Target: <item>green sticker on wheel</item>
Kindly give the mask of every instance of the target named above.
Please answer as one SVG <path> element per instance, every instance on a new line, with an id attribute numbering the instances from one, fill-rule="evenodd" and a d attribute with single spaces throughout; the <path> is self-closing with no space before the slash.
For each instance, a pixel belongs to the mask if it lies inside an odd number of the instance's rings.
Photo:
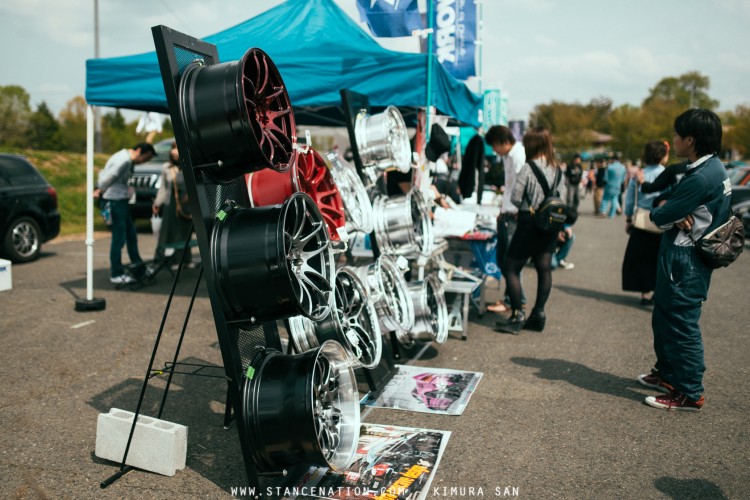
<path id="1" fill-rule="evenodd" d="M 255 370 L 253 366 L 248 366 L 246 373 L 246 377 L 251 380 L 254 376 Z"/>
<path id="2" fill-rule="evenodd" d="M 220 210 L 217 214 L 216 217 L 221 221 L 222 221 L 226 218 L 227 214 L 224 210 Z"/>

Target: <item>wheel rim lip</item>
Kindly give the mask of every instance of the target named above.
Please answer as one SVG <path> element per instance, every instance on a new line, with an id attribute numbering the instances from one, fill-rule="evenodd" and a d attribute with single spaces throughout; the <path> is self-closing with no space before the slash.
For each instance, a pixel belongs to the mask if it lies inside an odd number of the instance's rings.
<path id="1" fill-rule="evenodd" d="M 429 255 L 434 247 L 432 222 L 429 217 L 429 211 L 423 196 L 416 188 L 402 196 L 390 197 L 380 196 L 376 197 L 373 204 L 375 237 L 381 251 L 388 254 L 409 256 L 420 255 Z M 415 231 L 406 231 L 406 241 L 396 241 L 392 233 L 396 230 L 401 230 L 405 227 L 413 227 Z M 397 217 L 388 218 L 395 206 Z M 419 215 L 419 220 L 415 220 L 414 214 L 415 208 Z"/>
<path id="2" fill-rule="evenodd" d="M 411 169 L 411 148 L 408 135 L 408 131 L 400 111 L 394 106 L 389 106 L 381 113 L 370 115 L 364 110 L 356 115 L 354 124 L 355 140 L 360 152 L 360 156 L 365 163 L 365 167 L 373 167 L 380 171 L 397 170 L 403 173 L 408 173 Z M 378 126 L 383 127 L 380 131 L 381 135 L 376 141 L 370 141 L 371 130 Z M 384 155 L 378 155 L 374 152 L 376 147 L 385 150 Z"/>
<path id="3" fill-rule="evenodd" d="M 332 165 L 331 174 L 335 182 L 339 188 L 343 203 L 347 221 L 351 223 L 351 229 L 365 233 L 371 233 L 374 229 L 374 222 L 373 207 L 363 183 L 352 167 L 343 160 L 338 153 L 328 152 L 328 158 Z M 356 210 L 353 209 L 352 205 L 356 205 Z M 345 189 L 341 188 L 345 185 Z"/>
<path id="4" fill-rule="evenodd" d="M 285 172 L 292 168 L 297 159 L 297 152 L 294 146 L 297 142 L 296 131 L 296 122 L 291 101 L 288 95 L 287 88 L 279 71 L 274 62 L 266 52 L 259 48 L 254 47 L 247 50 L 239 61 L 238 84 L 242 89 L 242 97 L 248 99 L 244 78 L 246 66 L 251 65 L 251 58 L 257 54 L 265 63 L 268 71 L 269 81 L 271 85 L 283 87 L 283 92 L 278 96 L 261 104 L 265 112 L 270 108 L 269 101 L 277 104 L 280 108 L 286 106 L 291 111 L 282 120 L 289 129 L 285 134 L 289 142 L 289 150 L 283 150 L 288 157 L 288 162 L 277 162 L 263 153 L 271 169 L 280 172 Z M 243 100 L 242 105 L 245 111 L 244 116 L 248 118 L 252 116 L 262 132 L 268 129 L 258 115 L 258 110 L 262 107 L 256 102 L 256 110 L 249 110 Z M 261 138 L 255 134 L 255 130 L 250 123 L 250 128 L 262 153 Z M 254 82 L 250 82 L 253 86 L 253 97 L 258 97 Z M 262 68 L 257 68 L 260 73 Z"/>
<path id="5" fill-rule="evenodd" d="M 13 248 L 20 257 L 27 258 L 35 254 L 35 253 L 39 247 L 39 237 L 31 224 L 27 222 L 21 222 L 12 229 L 12 240 Z M 24 234 L 26 235 L 20 233 L 22 228 Z"/>
<path id="6" fill-rule="evenodd" d="M 332 470 L 340 473 L 350 465 L 358 446 L 360 422 L 360 410 L 356 379 L 352 365 L 352 359 L 340 343 L 329 339 L 321 345 L 316 355 L 315 366 L 319 363 L 320 357 L 325 356 L 330 364 L 336 363 L 339 377 L 338 384 L 338 397 L 347 399 L 339 404 L 345 408 L 340 408 L 343 422 L 339 424 L 339 435 L 350 439 L 341 439 L 332 459 L 326 461 Z M 313 383 L 310 383 L 310 400 L 314 403 Z M 317 444 L 322 451 L 321 444 L 318 439 Z"/>
<path id="7" fill-rule="evenodd" d="M 285 268 L 291 288 L 295 294 L 298 286 L 302 286 L 290 262 L 286 257 L 287 238 L 285 234 L 286 223 L 294 206 L 303 205 L 315 219 L 315 224 L 322 224 L 324 230 L 319 232 L 326 240 L 324 244 L 327 248 L 318 254 L 322 260 L 320 273 L 327 281 L 329 291 L 325 292 L 326 304 L 320 307 L 318 314 L 314 314 L 314 311 L 305 311 L 301 302 L 295 297 L 295 306 L 300 314 L 314 321 L 323 320 L 330 312 L 331 296 L 333 292 L 333 282 L 335 274 L 335 266 L 328 236 L 323 218 L 315 203 L 307 194 L 300 192 L 294 194 L 282 205 L 281 214 L 281 221 L 277 226 L 277 235 L 279 244 L 277 248 L 279 262 L 286 262 Z M 320 243 L 321 236 L 314 237 Z M 300 239 L 304 239 L 305 235 L 301 235 Z M 303 225 L 307 224 L 306 220 Z"/>
<path id="8" fill-rule="evenodd" d="M 447 303 L 445 299 L 444 290 L 440 281 L 434 274 L 430 274 L 422 281 L 409 283 L 410 296 L 414 304 L 415 312 L 415 324 L 411 331 L 413 337 L 418 338 L 423 334 L 427 334 L 429 338 L 439 344 L 443 343 L 447 340 L 448 332 L 448 322 Z M 434 298 L 435 308 L 431 308 L 430 297 Z"/>
<path id="9" fill-rule="evenodd" d="M 407 332 L 414 326 L 414 308 L 403 276 L 392 258 L 386 255 L 381 255 L 372 265 L 360 267 L 362 274 L 373 278 L 367 281 L 369 285 L 377 287 L 377 299 L 374 305 L 377 310 L 382 310 L 384 314 L 378 314 L 378 319 L 386 330 L 395 332 L 398 340 L 404 345 L 410 345 L 412 341 Z M 385 274 L 393 281 L 395 296 L 390 296 L 385 289 Z"/>
<path id="10" fill-rule="evenodd" d="M 360 315 L 366 314 L 372 331 L 369 331 L 360 324 L 360 327 L 369 334 L 370 340 L 374 342 L 375 346 L 375 352 L 371 354 L 371 360 L 367 363 L 363 362 L 362 357 L 356 356 L 354 348 L 347 334 L 348 332 L 349 318 L 345 317 L 342 318 L 337 307 L 336 294 L 334 291 L 334 306 L 331 310 L 339 334 L 343 339 L 342 344 L 347 347 L 356 365 L 357 366 L 369 369 L 375 367 L 380 361 L 382 353 L 382 334 L 379 325 L 379 321 L 374 307 L 371 302 L 367 288 L 358 275 L 355 269 L 344 267 L 337 271 L 336 280 L 338 282 L 340 276 L 349 278 L 353 286 L 362 298 L 363 301 Z M 337 286 L 334 290 L 338 290 Z"/>
<path id="11" fill-rule="evenodd" d="M 305 352 L 320 346 L 317 336 L 315 334 L 315 325 L 313 321 L 303 316 L 293 316 L 288 319 L 289 335 L 294 346 L 297 352 Z"/>

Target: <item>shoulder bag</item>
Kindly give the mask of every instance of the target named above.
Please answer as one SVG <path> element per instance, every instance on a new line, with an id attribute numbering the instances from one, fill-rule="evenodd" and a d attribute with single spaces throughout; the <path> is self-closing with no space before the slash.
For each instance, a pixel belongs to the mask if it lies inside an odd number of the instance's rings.
<path id="1" fill-rule="evenodd" d="M 664 231 L 656 225 L 650 218 L 650 212 L 648 209 L 640 208 L 638 205 L 638 194 L 640 190 L 640 186 L 636 182 L 635 199 L 634 203 L 633 226 L 637 229 L 654 234 L 660 234 Z"/>

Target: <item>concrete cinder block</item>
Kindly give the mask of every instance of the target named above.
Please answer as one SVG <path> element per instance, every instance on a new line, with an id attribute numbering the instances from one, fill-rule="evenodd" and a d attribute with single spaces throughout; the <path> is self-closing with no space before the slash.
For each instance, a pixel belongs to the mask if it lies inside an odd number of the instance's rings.
<path id="1" fill-rule="evenodd" d="M 187 427 L 185 426 L 143 415 L 139 415 L 127 459 L 126 464 L 145 470 L 173 477 L 176 471 L 185 468 L 187 443 Z M 121 463 L 135 413 L 113 407 L 109 413 L 103 413 L 98 415 L 95 453 L 97 457 Z"/>
<path id="2" fill-rule="evenodd" d="M 12 264 L 9 260 L 0 259 L 0 291 L 12 290 Z"/>

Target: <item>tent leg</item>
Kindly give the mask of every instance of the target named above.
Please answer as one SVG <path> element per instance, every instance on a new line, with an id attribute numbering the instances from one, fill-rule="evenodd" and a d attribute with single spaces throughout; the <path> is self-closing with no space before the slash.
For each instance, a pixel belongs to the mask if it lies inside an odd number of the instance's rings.
<path id="1" fill-rule="evenodd" d="M 85 299 L 77 298 L 75 302 L 75 310 L 80 312 L 104 310 L 106 306 L 105 298 L 93 298 L 93 253 L 94 239 L 93 224 L 94 210 L 92 194 L 94 190 L 94 183 L 93 179 L 94 171 L 94 125 L 93 110 L 92 106 L 87 106 L 87 139 L 86 162 L 86 205 L 87 209 L 86 228 L 86 238 L 85 243 L 87 247 L 87 278 L 86 282 L 87 286 Z"/>

